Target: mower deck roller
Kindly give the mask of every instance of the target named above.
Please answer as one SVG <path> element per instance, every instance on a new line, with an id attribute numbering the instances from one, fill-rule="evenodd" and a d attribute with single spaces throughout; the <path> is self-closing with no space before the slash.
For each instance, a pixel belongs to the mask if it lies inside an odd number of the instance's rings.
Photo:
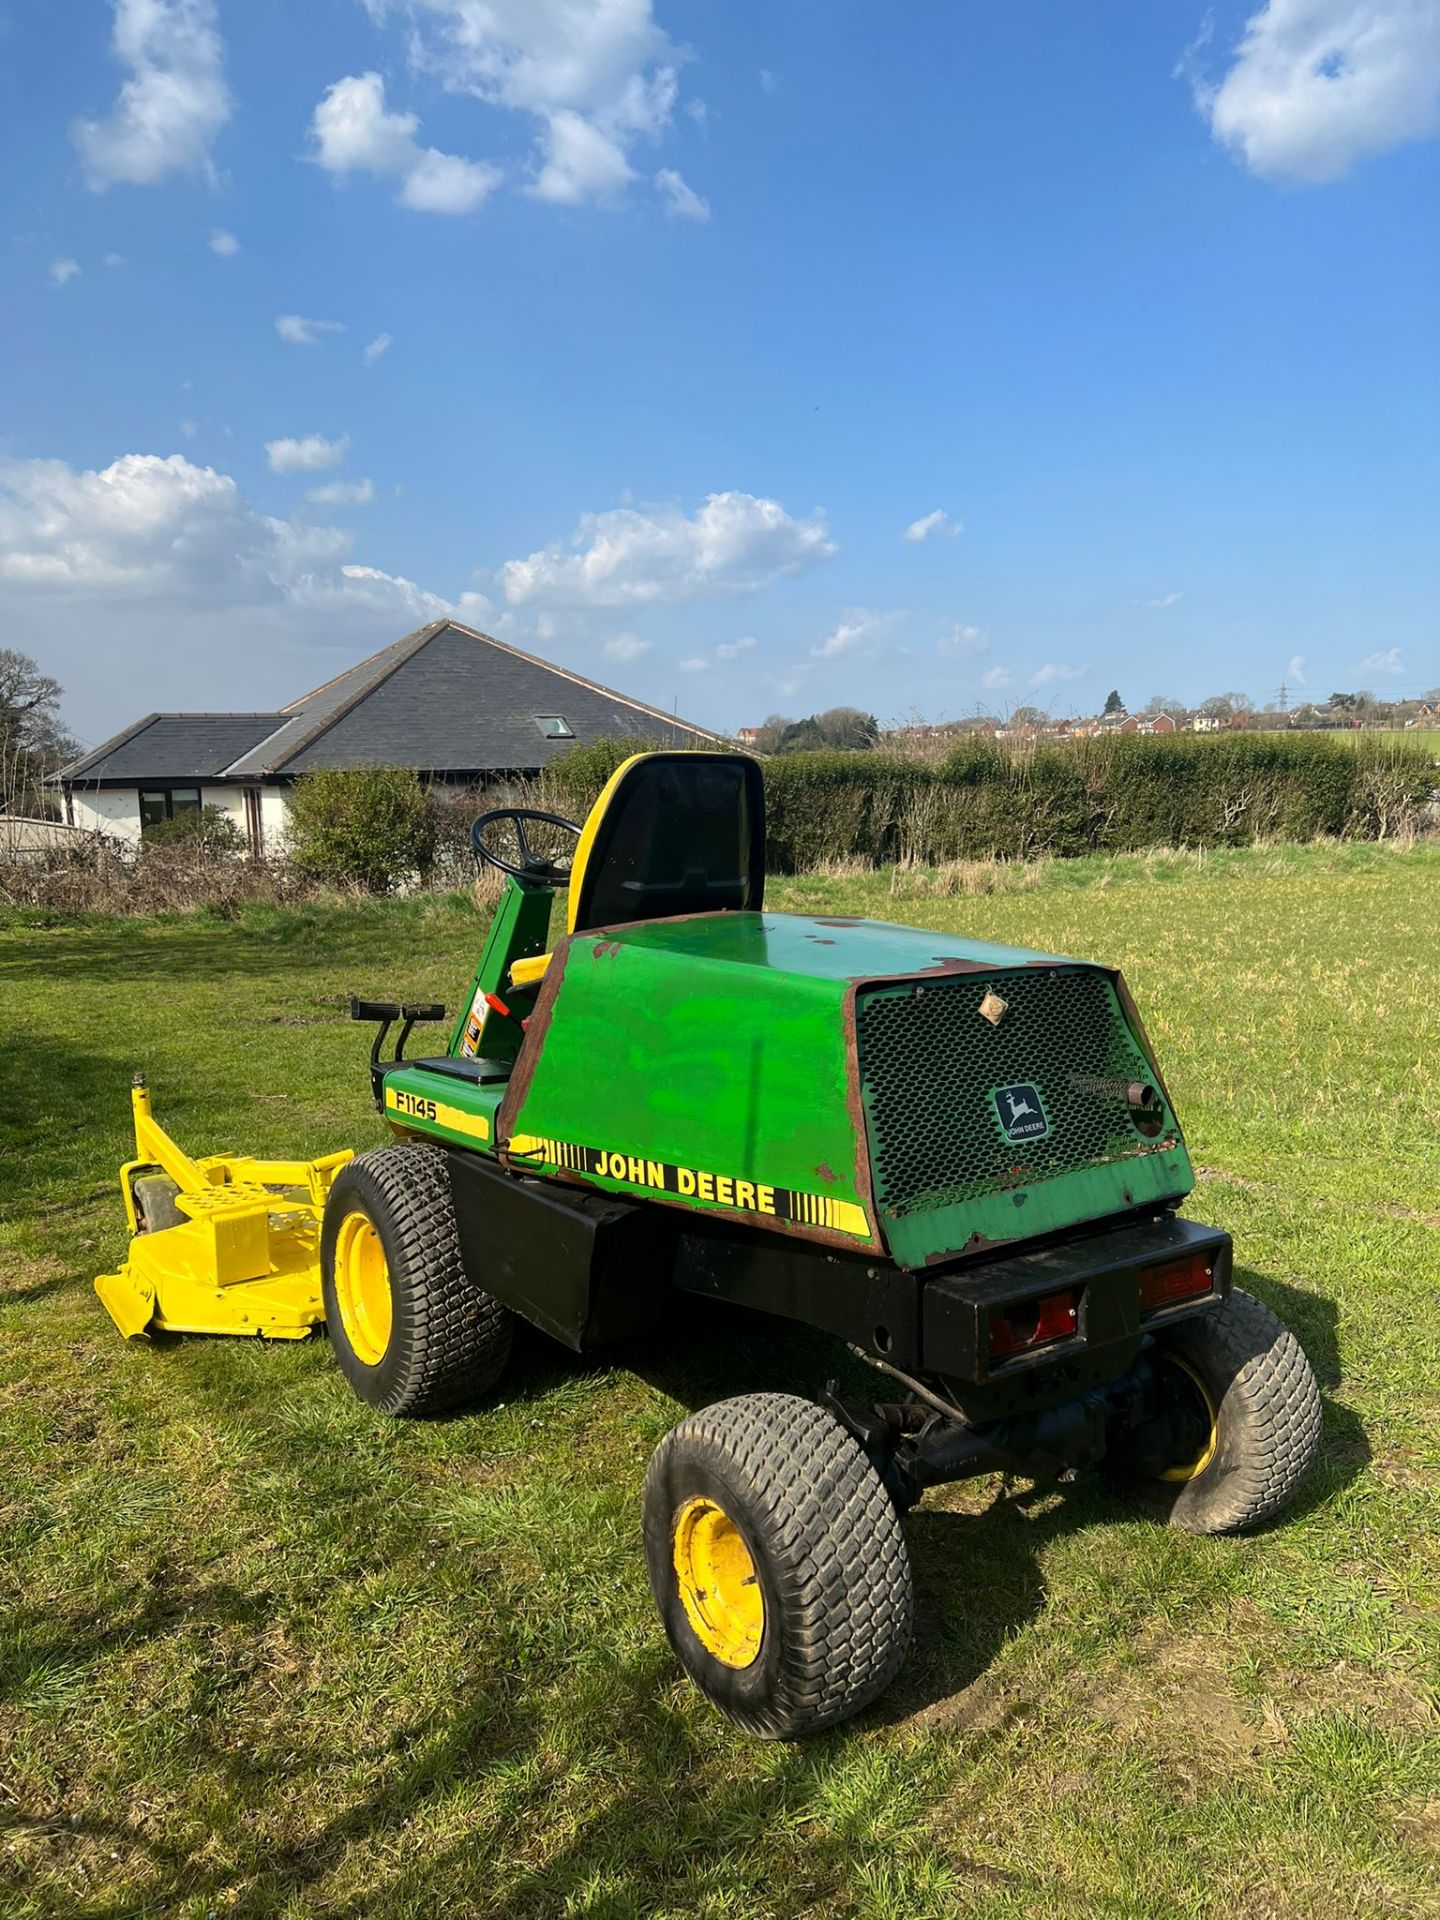
<path id="1" fill-rule="evenodd" d="M 119 1272 L 98 1276 L 95 1291 L 125 1337 L 156 1331 L 303 1338 L 324 1319 L 319 1259 L 321 1221 L 332 1180 L 353 1156 L 348 1149 L 312 1161 L 284 1161 L 223 1154 L 193 1159 L 182 1151 L 153 1117 L 148 1089 L 140 1078 L 131 1090 L 137 1156 L 120 1170 L 120 1184 L 132 1237 Z"/>

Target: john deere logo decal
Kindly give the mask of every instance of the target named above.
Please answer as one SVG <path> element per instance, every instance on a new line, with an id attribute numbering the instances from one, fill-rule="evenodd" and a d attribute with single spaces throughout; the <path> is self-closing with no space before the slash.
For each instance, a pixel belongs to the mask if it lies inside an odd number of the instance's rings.
<path id="1" fill-rule="evenodd" d="M 1051 1130 L 1037 1088 L 1029 1083 L 995 1089 L 992 1096 L 1001 1126 L 1007 1140 L 1014 1143 L 1044 1139 Z"/>

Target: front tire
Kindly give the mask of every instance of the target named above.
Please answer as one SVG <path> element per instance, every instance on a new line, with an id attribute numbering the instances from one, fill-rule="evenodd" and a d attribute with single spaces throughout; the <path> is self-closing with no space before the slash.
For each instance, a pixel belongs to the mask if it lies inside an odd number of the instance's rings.
<path id="1" fill-rule="evenodd" d="M 746 1731 L 771 1739 L 807 1734 L 843 1721 L 872 1701 L 894 1677 L 910 1643 L 913 1608 L 910 1563 L 898 1515 L 878 1473 L 856 1441 L 824 1409 L 791 1395 L 764 1393 L 737 1397 L 700 1411 L 672 1430 L 657 1448 L 646 1474 L 643 1501 L 645 1546 L 650 1584 L 669 1640 L 685 1669 L 711 1702 Z"/>
<path id="2" fill-rule="evenodd" d="M 1322 1420 L 1320 1396 L 1310 1364 L 1295 1335 L 1259 1301 L 1237 1288 L 1221 1307 L 1160 1334 L 1153 1355 L 1162 1390 L 1170 1397 L 1168 1432 L 1182 1436 L 1165 1462 L 1149 1460 L 1152 1488 L 1170 1523 L 1197 1534 L 1235 1533 L 1276 1516 L 1294 1498 L 1318 1451 Z"/>
<path id="3" fill-rule="evenodd" d="M 440 1413 L 477 1400 L 497 1382 L 509 1356 L 514 1315 L 470 1278 L 462 1261 L 445 1156 L 437 1148 L 389 1145 L 358 1156 L 339 1171 L 327 1199 L 321 1238 L 321 1262 L 326 1322 L 339 1366 L 360 1399 L 395 1417 Z"/>

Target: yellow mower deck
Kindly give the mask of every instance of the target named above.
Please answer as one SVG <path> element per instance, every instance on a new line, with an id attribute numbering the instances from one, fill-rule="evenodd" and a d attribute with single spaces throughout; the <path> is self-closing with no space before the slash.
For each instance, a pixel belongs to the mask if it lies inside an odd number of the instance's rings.
<path id="1" fill-rule="evenodd" d="M 139 1081 L 131 1091 L 137 1156 L 120 1170 L 120 1184 L 133 1239 L 120 1271 L 96 1278 L 96 1293 L 125 1337 L 160 1330 L 302 1339 L 324 1318 L 319 1262 L 319 1238 L 325 1200 L 335 1173 L 353 1157 L 349 1149 L 312 1161 L 272 1161 L 220 1154 L 196 1160 L 183 1153 L 153 1118 L 147 1088 Z M 148 1231 L 135 1202 L 134 1177 L 154 1170 L 176 1182 L 175 1207 L 183 1217 L 179 1224 Z"/>

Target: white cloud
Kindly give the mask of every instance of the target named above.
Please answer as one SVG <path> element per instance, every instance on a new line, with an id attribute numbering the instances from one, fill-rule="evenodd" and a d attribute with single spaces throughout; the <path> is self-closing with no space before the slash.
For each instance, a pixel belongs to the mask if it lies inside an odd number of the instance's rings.
<path id="1" fill-rule="evenodd" d="M 1340 178 L 1359 160 L 1411 140 L 1429 137 L 1440 128 L 1440 9 L 1433 0 L 1270 0 L 1249 18 L 1231 66 L 1218 83 L 1202 75 L 1196 58 L 1207 34 L 1183 56 L 1178 72 L 1190 82 L 1197 106 L 1217 139 L 1258 176 L 1316 184 Z"/>
<path id="2" fill-rule="evenodd" d="M 990 642 L 988 631 L 978 626 L 970 624 L 956 624 L 947 632 L 942 634 L 937 641 L 937 651 L 944 657 L 962 657 L 977 654 L 988 650 Z"/>
<path id="3" fill-rule="evenodd" d="M 393 343 L 392 337 L 387 333 L 382 332 L 366 345 L 362 353 L 362 360 L 367 365 L 373 364 L 386 354 Z"/>
<path id="4" fill-rule="evenodd" d="M 305 498 L 312 503 L 325 506 L 363 505 L 370 504 L 374 498 L 374 488 L 370 479 L 366 478 L 354 482 L 338 481 L 327 483 L 307 491 Z"/>
<path id="5" fill-rule="evenodd" d="M 57 287 L 63 287 L 69 280 L 80 275 L 82 271 L 80 264 L 72 257 L 57 257 L 51 261 L 48 271 L 53 284 Z"/>
<path id="6" fill-rule="evenodd" d="M 109 252 L 103 258 L 104 267 L 112 269 L 123 267 L 126 263 L 126 257 L 117 252 Z"/>
<path id="7" fill-rule="evenodd" d="M 813 658 L 832 659 L 856 653 L 872 655 L 888 633 L 896 618 L 895 614 L 857 608 L 847 610 L 830 634 L 810 650 Z"/>
<path id="8" fill-rule="evenodd" d="M 199 432 L 199 424 L 193 419 L 187 418 L 181 420 L 179 424 L 179 430 L 182 436 L 190 440 L 197 439 Z"/>
<path id="9" fill-rule="evenodd" d="M 232 232 L 218 227 L 211 230 L 208 242 L 209 249 L 221 258 L 231 258 L 238 254 L 241 249 L 238 239 Z"/>
<path id="10" fill-rule="evenodd" d="M 426 620 L 457 612 L 455 604 L 421 587 L 407 578 L 365 565 L 345 564 L 339 568 L 340 581 L 336 583 L 322 575 L 307 575 L 297 589 L 296 597 L 309 606 L 335 600 L 351 607 L 358 602 L 387 613 L 394 609 L 402 609 L 406 616 Z M 462 603 L 470 596 L 462 596 L 461 611 L 470 611 Z"/>
<path id="11" fill-rule="evenodd" d="M 412 22 L 412 60 L 451 90 L 471 93 L 484 102 L 532 115 L 536 121 L 537 147 L 531 193 L 559 205 L 617 201 L 636 174 L 629 157 L 638 140 L 658 140 L 670 125 L 678 90 L 677 69 L 684 56 L 654 21 L 652 0 L 365 0 L 375 17 L 404 10 Z"/>
<path id="12" fill-rule="evenodd" d="M 1403 657 L 1399 647 L 1392 647 L 1371 654 L 1360 662 L 1358 670 L 1363 672 L 1367 671 L 1397 676 L 1403 675 L 1405 668 Z"/>
<path id="13" fill-rule="evenodd" d="M 1306 677 L 1304 672 L 1305 656 L 1296 654 L 1291 657 L 1285 678 L 1303 687 L 1306 683 Z"/>
<path id="14" fill-rule="evenodd" d="M 953 538 L 963 533 L 963 524 L 953 520 L 944 509 L 936 509 L 912 522 L 905 529 L 902 537 L 908 542 L 919 543 L 926 541 L 932 534 Z"/>
<path id="15" fill-rule="evenodd" d="M 497 578 L 510 604 L 622 606 L 680 602 L 757 589 L 781 577 L 798 573 L 829 558 L 835 551 L 822 512 L 797 521 L 777 501 L 731 491 L 710 495 L 691 518 L 676 508 L 641 510 L 629 507 L 583 516 L 567 547 L 558 542 L 499 567 Z"/>
<path id="16" fill-rule="evenodd" d="M 744 652 L 755 649 L 758 643 L 754 636 L 744 636 L 734 641 L 717 644 L 714 654 L 718 660 L 727 662 L 736 658 Z"/>
<path id="17" fill-rule="evenodd" d="M 761 89 L 767 93 L 776 91 L 780 83 L 780 76 L 773 71 L 763 67 L 759 72 L 758 78 Z"/>
<path id="18" fill-rule="evenodd" d="M 1030 686 L 1037 687 L 1074 681 L 1084 677 L 1090 670 L 1089 664 L 1078 666 L 1055 662 L 1046 662 L 1030 678 Z"/>
<path id="19" fill-rule="evenodd" d="M 579 205 L 588 201 L 603 204 L 617 203 L 634 174 L 621 143 L 614 135 L 578 113 L 565 108 L 549 115 L 539 141 L 544 160 L 529 190 L 537 198 L 561 205 Z"/>
<path id="20" fill-rule="evenodd" d="M 76 471 L 61 461 L 0 462 L 0 579 L 32 586 L 98 588 L 117 591 L 181 587 L 199 596 L 245 578 L 254 588 L 300 572 L 306 564 L 337 554 L 333 534 L 295 529 L 255 513 L 243 500 L 233 479 L 178 456 L 125 455 L 100 471 Z"/>
<path id="21" fill-rule="evenodd" d="M 267 442 L 265 448 L 269 467 L 275 474 L 290 474 L 325 470 L 340 465 L 350 445 L 348 434 L 332 440 L 318 434 L 297 438 L 281 438 Z"/>
<path id="22" fill-rule="evenodd" d="M 661 169 L 655 176 L 655 183 L 666 203 L 666 210 L 671 216 L 702 222 L 708 221 L 710 217 L 709 202 L 693 191 L 678 172 L 672 169 Z"/>
<path id="23" fill-rule="evenodd" d="M 997 690 L 1013 686 L 1013 676 L 1007 668 L 997 666 L 986 671 L 981 677 L 981 683 L 986 689 Z"/>
<path id="24" fill-rule="evenodd" d="M 223 75 L 223 48 L 214 0 L 112 0 L 114 13 L 112 45 L 116 60 L 129 71 L 109 115 L 103 120 L 76 120 L 70 135 L 81 158 L 88 186 L 97 192 L 117 183 L 151 185 L 178 171 L 213 177 L 211 147 L 230 115 L 230 101 Z"/>
<path id="25" fill-rule="evenodd" d="M 502 177 L 497 167 L 420 146 L 415 136 L 420 123 L 416 115 L 389 111 L 385 103 L 385 84 L 382 76 L 374 71 L 337 80 L 326 92 L 313 112 L 310 131 L 315 162 L 337 178 L 359 171 L 399 180 L 398 202 L 415 210 L 456 215 L 471 212 L 491 194 Z"/>
<path id="26" fill-rule="evenodd" d="M 631 633 L 625 633 L 607 640 L 600 650 L 606 659 L 622 663 L 628 663 L 641 657 L 652 650 L 652 644 Z"/>
<path id="27" fill-rule="evenodd" d="M 274 323 L 277 335 L 287 343 L 310 346 L 318 344 L 321 336 L 325 334 L 340 334 L 346 331 L 346 324 L 335 321 L 311 319 L 298 315 L 289 314 L 277 316 Z"/>
<path id="28" fill-rule="evenodd" d="M 398 198 L 401 204 L 416 211 L 453 215 L 467 214 L 483 203 L 502 179 L 501 170 L 491 165 L 427 148 L 416 166 L 406 174 Z"/>
<path id="29" fill-rule="evenodd" d="M 1145 600 L 1143 604 L 1147 609 L 1156 610 L 1164 610 L 1180 602 L 1184 595 L 1180 590 L 1172 592 Z"/>
<path id="30" fill-rule="evenodd" d="M 261 707 L 294 697 L 424 620 L 457 610 L 448 601 L 405 578 L 352 562 L 352 534 L 332 527 L 267 517 L 248 503 L 233 478 L 177 455 L 126 454 L 101 470 L 80 471 L 59 460 L 0 461 L 0 627 L 19 632 L 67 687 L 66 718 L 83 734 L 100 739 L 151 707 Z"/>
<path id="31" fill-rule="evenodd" d="M 695 656 L 680 660 L 678 664 L 678 671 L 691 675 L 710 671 L 710 662 L 703 657 Z"/>

